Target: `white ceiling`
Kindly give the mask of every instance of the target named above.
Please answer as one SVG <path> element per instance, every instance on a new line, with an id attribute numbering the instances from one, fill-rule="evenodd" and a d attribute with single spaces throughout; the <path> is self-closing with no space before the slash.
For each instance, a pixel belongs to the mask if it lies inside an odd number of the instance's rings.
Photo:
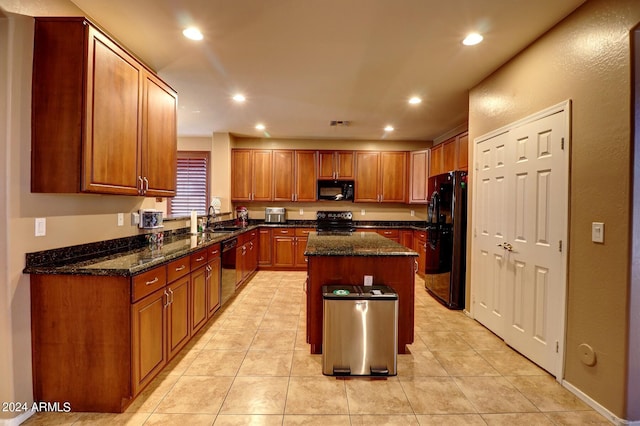
<path id="1" fill-rule="evenodd" d="M 179 136 L 205 136 L 218 131 L 253 137 L 414 140 L 433 140 L 467 121 L 468 111 L 468 90 L 578 7 L 583 0 L 136 0 L 72 0 L 79 8 L 151 67 L 179 93 L 178 132 Z M 475 47 L 464 47 L 461 39 L 470 31 L 483 32 L 485 41 Z M 200 43 L 182 37 L 183 27 L 197 25 L 206 37 Z M 230 99 L 238 91 L 246 95 L 247 101 L 239 106 Z M 351 120 L 349 127 L 329 127 L 330 120 Z M 411 95 L 420 95 L 424 101 L 415 107 L 407 104 Z M 260 121 L 268 128 L 261 133 L 253 127 Z M 388 123 L 397 129 L 386 135 L 383 129 Z"/>

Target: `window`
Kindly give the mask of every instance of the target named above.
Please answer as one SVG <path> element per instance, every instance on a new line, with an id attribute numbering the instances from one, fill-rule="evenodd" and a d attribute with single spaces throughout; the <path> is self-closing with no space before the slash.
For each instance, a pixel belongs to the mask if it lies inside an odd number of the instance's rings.
<path id="1" fill-rule="evenodd" d="M 177 177 L 176 196 L 169 200 L 169 211 L 171 216 L 188 216 L 192 210 L 197 211 L 199 215 L 206 215 L 208 206 L 209 194 L 209 152 L 183 151 L 178 151 L 177 166 Z"/>

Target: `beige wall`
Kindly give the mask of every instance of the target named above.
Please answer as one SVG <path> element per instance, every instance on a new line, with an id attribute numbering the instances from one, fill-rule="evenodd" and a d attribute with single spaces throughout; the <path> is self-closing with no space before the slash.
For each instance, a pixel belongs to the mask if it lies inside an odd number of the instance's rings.
<path id="1" fill-rule="evenodd" d="M 25 265 L 25 253 L 139 234 L 137 227 L 130 225 L 129 213 L 142 208 L 156 208 L 155 199 L 119 196 L 56 194 L 31 194 L 30 189 L 30 160 L 31 74 L 33 43 L 33 18 L 7 13 L 8 18 L 0 18 L 0 54 L 2 93 L 0 147 L 0 157 L 6 166 L 0 168 L 3 172 L 0 178 L 2 199 L 0 217 L 0 238 L 0 287 L 3 293 L 0 304 L 0 401 L 32 402 L 30 311 L 29 277 L 21 273 Z M 40 15 L 52 14 L 73 15 L 78 9 L 57 1 L 47 2 L 20 1 L 0 3 L 6 12 L 15 12 L 8 6 L 20 5 L 19 10 Z M 34 237 L 34 221 L 36 217 L 46 218 L 46 237 Z M 125 213 L 125 226 L 117 227 L 117 213 Z M 0 412 L 0 419 L 15 417 L 17 413 Z M 39 8 L 27 8 L 36 4 Z"/>
<path id="2" fill-rule="evenodd" d="M 636 0 L 591 0 L 519 55 L 470 91 L 470 140 L 567 99 L 572 99 L 572 128 L 571 147 L 568 293 L 565 374 L 566 381 L 579 389 L 619 417 L 640 419 L 637 400 L 634 408 L 626 405 L 628 308 L 630 259 L 629 248 L 631 130 L 630 123 L 630 29 L 640 21 L 640 3 Z M 597 354 L 597 364 L 591 368 L 580 362 L 578 347 L 582 342 L 591 345 Z M 591 225 L 593 221 L 605 222 L 605 244 L 591 243 Z M 631 380 L 640 383 L 637 371 Z"/>

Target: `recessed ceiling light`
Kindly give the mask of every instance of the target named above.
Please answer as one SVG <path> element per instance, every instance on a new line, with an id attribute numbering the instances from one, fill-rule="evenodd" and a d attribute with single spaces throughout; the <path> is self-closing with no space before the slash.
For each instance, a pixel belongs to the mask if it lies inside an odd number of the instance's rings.
<path id="1" fill-rule="evenodd" d="M 394 129 L 394 127 L 390 125 L 387 125 L 384 129 L 384 131 L 388 132 L 392 132 Z"/>
<path id="2" fill-rule="evenodd" d="M 418 97 L 417 97 L 413 96 L 415 97 L 411 97 L 408 102 L 411 104 L 419 104 L 423 101 Z"/>
<path id="3" fill-rule="evenodd" d="M 471 46 L 479 44 L 483 40 L 483 36 L 477 33 L 469 33 L 462 42 L 464 45 Z"/>
<path id="4" fill-rule="evenodd" d="M 237 102 L 244 102 L 246 99 L 244 95 L 240 94 L 235 94 L 232 99 Z"/>
<path id="5" fill-rule="evenodd" d="M 195 27 L 190 27 L 183 30 L 183 35 L 189 39 L 198 41 L 203 39 L 203 35 L 200 31 L 200 30 Z"/>
<path id="6" fill-rule="evenodd" d="M 264 130 L 266 128 L 264 124 L 258 124 L 254 127 L 258 130 Z"/>

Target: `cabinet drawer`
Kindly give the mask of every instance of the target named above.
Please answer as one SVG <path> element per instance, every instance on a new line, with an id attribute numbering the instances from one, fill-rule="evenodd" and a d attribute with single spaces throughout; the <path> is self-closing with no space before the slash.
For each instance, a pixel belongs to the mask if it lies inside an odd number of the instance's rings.
<path id="1" fill-rule="evenodd" d="M 195 270 L 202 266 L 206 265 L 207 261 L 207 250 L 205 249 L 206 250 L 201 250 L 195 253 L 190 256 L 190 260 L 191 270 Z"/>
<path id="2" fill-rule="evenodd" d="M 395 238 L 399 237 L 399 230 L 397 229 L 381 229 L 377 230 L 377 233 L 388 238 Z"/>
<path id="3" fill-rule="evenodd" d="M 315 232 L 315 229 L 313 228 L 296 228 L 295 231 L 295 235 L 298 236 L 306 237 L 308 236 L 310 232 Z"/>
<path id="4" fill-rule="evenodd" d="M 220 257 L 221 253 L 221 246 L 220 244 L 216 244 L 209 247 L 208 247 L 207 251 L 208 257 L 208 262 L 217 257 Z"/>
<path id="5" fill-rule="evenodd" d="M 167 271 L 166 266 L 162 266 L 133 277 L 132 280 L 132 303 L 140 299 L 165 286 L 167 282 Z"/>
<path id="6" fill-rule="evenodd" d="M 283 236 L 295 236 L 295 228 L 277 228 L 273 230 L 273 235 L 274 237 Z"/>
<path id="7" fill-rule="evenodd" d="M 190 264 L 190 260 L 188 256 L 186 256 L 171 262 L 167 265 L 167 278 L 168 282 L 171 282 L 186 274 L 190 272 L 191 269 Z"/>

